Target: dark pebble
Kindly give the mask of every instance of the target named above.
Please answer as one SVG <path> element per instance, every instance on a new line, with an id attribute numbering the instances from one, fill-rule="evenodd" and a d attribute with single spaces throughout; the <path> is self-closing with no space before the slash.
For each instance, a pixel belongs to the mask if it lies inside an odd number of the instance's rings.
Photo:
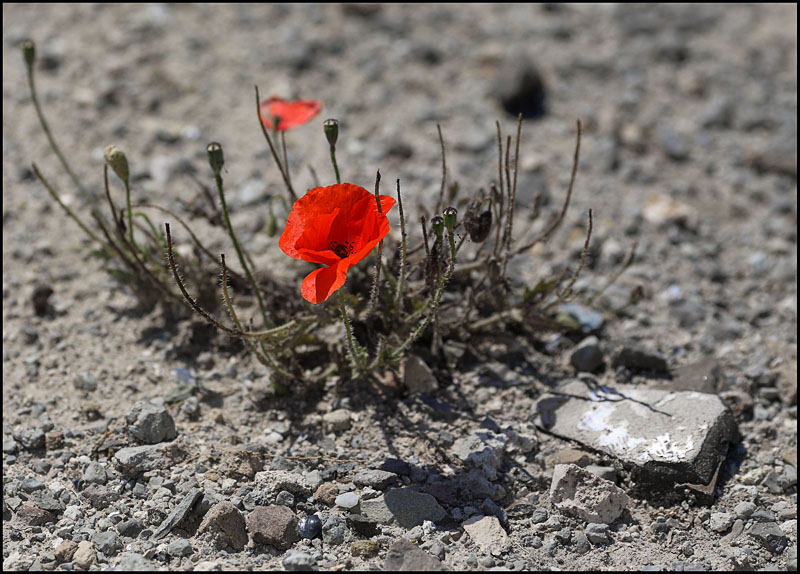
<path id="1" fill-rule="evenodd" d="M 321 533 L 322 527 L 322 523 L 320 519 L 317 515 L 311 515 L 301 519 L 299 522 L 298 529 L 300 536 L 306 539 L 312 539 L 316 537 Z"/>

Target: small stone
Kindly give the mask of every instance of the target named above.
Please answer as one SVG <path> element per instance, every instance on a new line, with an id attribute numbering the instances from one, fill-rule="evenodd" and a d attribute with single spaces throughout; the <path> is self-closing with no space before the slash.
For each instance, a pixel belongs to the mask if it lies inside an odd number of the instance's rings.
<path id="1" fill-rule="evenodd" d="M 383 495 L 372 499 L 361 501 L 360 508 L 361 514 L 376 521 L 380 524 L 390 524 L 394 519 L 394 515 L 385 502 L 385 498 Z"/>
<path id="2" fill-rule="evenodd" d="M 559 542 L 559 543 L 563 545 L 569 545 L 572 539 L 572 530 L 568 527 L 566 527 L 555 533 L 555 540 Z"/>
<path id="3" fill-rule="evenodd" d="M 328 506 L 333 506 L 338 495 L 339 491 L 338 484 L 331 482 L 326 482 L 321 484 L 314 493 L 313 498 Z"/>
<path id="4" fill-rule="evenodd" d="M 437 522 L 446 516 L 446 511 L 441 507 L 433 496 L 405 488 L 388 490 L 384 496 L 384 501 L 399 525 L 405 528 L 411 528 L 421 524 L 425 521 Z"/>
<path id="5" fill-rule="evenodd" d="M 463 525 L 464 529 L 470 537 L 483 551 L 496 556 L 500 554 L 507 549 L 510 543 L 507 534 L 496 517 L 492 516 L 476 516 L 467 520 Z"/>
<path id="6" fill-rule="evenodd" d="M 43 449 L 45 446 L 45 433 L 40 429 L 24 429 L 14 433 L 14 439 L 26 450 L 30 451 Z"/>
<path id="7" fill-rule="evenodd" d="M 610 544 L 611 540 L 609 536 L 609 527 L 607 524 L 597 523 L 591 523 L 586 526 L 585 534 L 589 542 L 596 545 L 603 544 Z"/>
<path id="8" fill-rule="evenodd" d="M 20 489 L 24 492 L 29 493 L 40 490 L 44 489 L 45 485 L 39 480 L 35 478 L 26 478 L 21 481 L 20 485 Z"/>
<path id="9" fill-rule="evenodd" d="M 493 95 L 500 103 L 507 113 L 515 117 L 521 113 L 524 118 L 531 119 L 542 117 L 545 113 L 545 106 L 546 92 L 544 79 L 538 67 L 525 53 L 508 54 L 498 68 L 498 72 L 492 84 Z"/>
<path id="10" fill-rule="evenodd" d="M 310 571 L 315 569 L 315 558 L 308 553 L 296 550 L 289 550 L 284 557 L 282 561 L 284 568 L 288 571 Z"/>
<path id="11" fill-rule="evenodd" d="M 121 536 L 135 539 L 144 528 L 141 522 L 135 519 L 128 519 L 120 522 L 116 525 L 117 531 Z"/>
<path id="12" fill-rule="evenodd" d="M 178 538 L 170 542 L 167 550 L 170 556 L 175 557 L 181 557 L 190 556 L 194 551 L 189 540 Z"/>
<path id="13" fill-rule="evenodd" d="M 320 519 L 317 515 L 311 515 L 300 519 L 298 526 L 298 530 L 301 537 L 307 539 L 313 539 L 321 533 L 322 527 L 322 523 Z"/>
<path id="14" fill-rule="evenodd" d="M 105 467 L 100 462 L 93 461 L 87 465 L 83 472 L 83 480 L 87 483 L 101 485 L 105 485 L 107 481 L 107 475 Z"/>
<path id="15" fill-rule="evenodd" d="M 105 531 L 103 532 L 97 532 L 92 536 L 91 540 L 95 548 L 107 556 L 114 556 L 122 548 L 122 544 L 117 534 L 111 531 Z"/>
<path id="16" fill-rule="evenodd" d="M 617 367 L 622 366 L 635 371 L 646 371 L 664 373 L 669 371 L 667 363 L 657 352 L 634 345 L 627 345 L 620 348 L 615 354 L 612 360 L 612 366 Z"/>
<path id="17" fill-rule="evenodd" d="M 439 560 L 404 538 L 401 538 L 394 541 L 389 548 L 387 552 L 383 568 L 386 571 L 440 571 L 445 570 L 444 564 Z"/>
<path id="18" fill-rule="evenodd" d="M 358 514 L 349 514 L 346 518 L 347 525 L 353 530 L 366 537 L 372 537 L 378 534 L 379 528 L 377 520 Z"/>
<path id="19" fill-rule="evenodd" d="M 174 440 L 177 436 L 174 420 L 169 412 L 164 406 L 146 402 L 140 402 L 135 404 L 125 416 L 129 432 L 140 441 L 147 444 L 155 444 Z"/>
<path id="20" fill-rule="evenodd" d="M 714 531 L 720 533 L 727 532 L 734 522 L 735 516 L 732 514 L 724 512 L 712 512 L 709 523 L 709 528 Z"/>
<path id="21" fill-rule="evenodd" d="M 80 570 L 89 570 L 90 566 L 95 562 L 96 554 L 93 545 L 87 539 L 78 543 L 78 546 L 73 556 L 72 561 L 75 567 Z"/>
<path id="22" fill-rule="evenodd" d="M 351 509 L 358 505 L 359 501 L 359 497 L 356 493 L 352 492 L 348 492 L 338 495 L 335 500 L 335 504 L 340 507 L 347 509 Z"/>
<path id="23" fill-rule="evenodd" d="M 734 512 L 738 518 L 742 519 L 746 519 L 750 517 L 756 509 L 756 505 L 752 502 L 748 501 L 743 501 L 734 506 Z"/>
<path id="24" fill-rule="evenodd" d="M 253 537 L 253 541 L 259 544 L 267 544 L 284 550 L 290 548 L 294 542 L 299 540 L 297 519 L 293 511 L 286 506 L 273 505 L 269 506 L 257 506 L 250 514 L 248 520 L 248 528 Z"/>
<path id="25" fill-rule="evenodd" d="M 64 433 L 59 430 L 52 430 L 46 434 L 45 439 L 45 445 L 47 450 L 50 451 L 60 450 L 64 445 Z"/>
<path id="26" fill-rule="evenodd" d="M 117 571 L 140 572 L 156 571 L 155 565 L 141 554 L 133 552 L 124 552 L 120 557 L 116 567 Z M 200 570 L 196 566 L 194 570 Z"/>
<path id="27" fill-rule="evenodd" d="M 540 524 L 545 522 L 548 518 L 548 513 L 546 509 L 542 508 L 538 508 L 533 511 L 531 518 L 531 522 L 534 524 Z"/>
<path id="28" fill-rule="evenodd" d="M 82 371 L 84 372 L 77 373 L 73 379 L 73 385 L 75 389 L 90 392 L 97 390 L 98 385 L 97 381 L 92 373 L 88 371 Z"/>
<path id="29" fill-rule="evenodd" d="M 55 522 L 54 516 L 48 511 L 27 503 L 23 503 L 17 509 L 14 518 L 15 522 L 22 526 L 28 527 L 31 526 L 42 526 L 50 522 Z"/>
<path id="30" fill-rule="evenodd" d="M 351 480 L 358 488 L 363 488 L 367 487 L 381 491 L 397 483 L 397 474 L 383 470 L 367 469 L 369 470 L 361 470 L 352 475 Z"/>
<path id="31" fill-rule="evenodd" d="M 261 457 L 259 453 L 241 449 L 232 448 L 224 450 L 220 463 L 220 469 L 235 478 L 245 477 L 252 480 L 258 472 L 263 471 L 263 465 Z"/>
<path id="32" fill-rule="evenodd" d="M 280 491 L 276 497 L 276 505 L 292 508 L 295 506 L 295 498 L 293 494 L 287 491 Z"/>
<path id="33" fill-rule="evenodd" d="M 114 459 L 123 474 L 127 476 L 137 476 L 144 472 L 152 470 L 170 468 L 184 458 L 187 454 L 179 444 L 179 440 L 174 442 L 123 448 L 115 453 Z"/>
<path id="34" fill-rule="evenodd" d="M 377 553 L 380 546 L 378 542 L 374 540 L 356 540 L 351 545 L 351 555 L 356 556 L 368 557 Z"/>
<path id="35" fill-rule="evenodd" d="M 69 562 L 72 561 L 74 555 L 78 548 L 78 543 L 71 540 L 64 540 L 54 551 L 54 555 L 59 563 Z"/>
<path id="36" fill-rule="evenodd" d="M 665 127 L 658 131 L 658 141 L 663 152 L 671 159 L 675 161 L 683 161 L 689 158 L 690 152 L 690 145 L 686 136 L 681 133 Z"/>
<path id="37" fill-rule="evenodd" d="M 217 546 L 223 548 L 228 545 L 240 552 L 248 544 L 248 538 L 245 520 L 236 508 L 229 501 L 223 501 L 214 505 L 205 516 L 197 532 L 201 534 L 205 532 L 211 532 Z"/>
<path id="38" fill-rule="evenodd" d="M 556 507 L 563 512 L 573 515 L 588 522 L 603 523 L 607 524 L 612 522 L 620 516 L 627 506 L 629 500 L 627 495 L 612 482 L 602 479 L 576 465 L 555 465 L 550 491 L 550 497 Z"/>
<path id="39" fill-rule="evenodd" d="M 753 538 L 773 554 L 781 554 L 786 548 L 789 542 L 788 538 L 775 522 L 770 523 L 758 523 L 753 525 L 748 532 L 748 535 Z"/>
<path id="40" fill-rule="evenodd" d="M 345 535 L 347 531 L 345 522 L 339 514 L 332 514 L 324 523 L 322 529 L 322 536 L 324 544 L 335 545 L 342 544 L 345 539 Z"/>
<path id="41" fill-rule="evenodd" d="M 351 425 L 351 414 L 349 410 L 345 409 L 338 409 L 328 413 L 323 416 L 323 423 L 328 432 L 340 432 L 349 429 Z"/>
<path id="42" fill-rule="evenodd" d="M 589 336 L 582 340 L 575 348 L 571 354 L 570 358 L 570 362 L 575 369 L 580 372 L 592 372 L 599 368 L 603 362 L 603 354 L 600 348 L 599 339 L 594 336 Z"/>
<path id="43" fill-rule="evenodd" d="M 574 534 L 574 539 L 575 549 L 578 554 L 585 554 L 591 550 L 591 546 L 588 539 L 587 535 L 581 532 Z"/>
<path id="44" fill-rule="evenodd" d="M 114 491 L 105 485 L 89 484 L 83 491 L 81 494 L 85 498 L 91 503 L 94 508 L 101 509 L 107 508 L 111 503 L 119 499 L 119 495 Z"/>

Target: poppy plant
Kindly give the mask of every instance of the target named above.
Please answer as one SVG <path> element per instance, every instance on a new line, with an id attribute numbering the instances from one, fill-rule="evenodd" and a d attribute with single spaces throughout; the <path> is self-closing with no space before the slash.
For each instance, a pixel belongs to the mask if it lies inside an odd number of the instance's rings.
<path id="1" fill-rule="evenodd" d="M 291 257 L 327 266 L 314 271 L 304 278 L 301 289 L 303 297 L 308 301 L 315 304 L 326 300 L 345 283 L 349 269 L 368 256 L 372 250 L 387 234 L 390 228 L 386 213 L 395 205 L 395 199 L 389 196 L 380 195 L 381 210 L 379 211 L 375 196 L 362 187 L 348 183 L 344 183 L 323 187 L 313 188 L 294 203 L 279 242 L 280 249 Z"/>
<path id="2" fill-rule="evenodd" d="M 282 131 L 288 130 L 305 123 L 318 114 L 321 110 L 321 106 L 320 102 L 313 100 L 299 100 L 291 102 L 275 97 L 273 97 L 261 103 L 260 108 L 261 121 L 269 129 L 276 129 L 273 119 L 278 118 L 277 130 Z"/>

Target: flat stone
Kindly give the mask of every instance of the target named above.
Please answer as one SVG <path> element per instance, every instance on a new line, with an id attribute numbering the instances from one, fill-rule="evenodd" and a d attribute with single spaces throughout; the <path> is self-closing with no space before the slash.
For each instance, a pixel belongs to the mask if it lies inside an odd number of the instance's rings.
<path id="1" fill-rule="evenodd" d="M 627 506 L 629 499 L 625 492 L 611 482 L 600 478 L 592 473 L 575 465 L 556 465 L 553 474 L 550 492 L 551 501 L 562 512 L 579 518 L 587 522 L 608 524 L 619 518 Z"/>
<path id="2" fill-rule="evenodd" d="M 335 504 L 340 507 L 347 509 L 351 509 L 358 505 L 359 501 L 359 497 L 356 493 L 352 492 L 346 492 L 348 493 L 343 493 L 337 496 L 335 500 Z"/>
<path id="3" fill-rule="evenodd" d="M 14 518 L 14 522 L 19 525 L 24 527 L 35 526 L 42 526 L 50 522 L 55 522 L 55 518 L 51 512 L 30 504 L 24 503 L 17 508 Z"/>
<path id="4" fill-rule="evenodd" d="M 213 506 L 205 516 L 198 529 L 198 533 L 211 532 L 218 547 L 230 546 L 239 552 L 248 544 L 248 537 L 244 518 L 234 506 L 229 501 L 222 501 Z"/>
<path id="5" fill-rule="evenodd" d="M 677 391 L 694 391 L 713 394 L 717 392 L 722 378 L 722 373 L 721 368 L 717 360 L 713 357 L 709 357 L 694 363 L 680 366 L 674 369 L 672 373 L 672 381 L 667 382 L 662 388 Z"/>
<path id="6" fill-rule="evenodd" d="M 748 535 L 753 538 L 773 554 L 781 554 L 788 545 L 789 539 L 776 523 L 772 522 L 770 523 L 758 523 L 753 525 L 748 532 Z"/>
<path id="7" fill-rule="evenodd" d="M 395 473 L 382 470 L 370 469 L 366 469 L 355 472 L 349 479 L 359 488 L 369 487 L 378 490 L 384 490 L 388 487 L 395 484 L 398 478 Z"/>
<path id="8" fill-rule="evenodd" d="M 137 476 L 147 471 L 161 469 L 169 469 L 188 455 L 177 440 L 172 442 L 123 448 L 116 452 L 114 459 L 122 473 L 126 476 Z"/>
<path id="9" fill-rule="evenodd" d="M 390 524 L 394 519 L 394 515 L 387 505 L 383 495 L 375 498 L 362 501 L 360 505 L 361 514 L 376 521 L 380 524 Z"/>
<path id="10" fill-rule="evenodd" d="M 400 538 L 392 543 L 387 552 L 383 569 L 386 571 L 442 571 L 446 569 L 443 563 L 411 542 L 403 538 Z"/>
<path id="11" fill-rule="evenodd" d="M 438 503 L 434 497 L 428 494 L 405 488 L 388 490 L 384 496 L 385 503 L 400 526 L 410 528 L 420 525 L 425 521 L 438 522 L 446 516 L 446 512 Z"/>
<path id="12" fill-rule="evenodd" d="M 328 433 L 329 432 L 340 432 L 349 429 L 351 425 L 351 414 L 349 410 L 345 409 L 338 409 L 328 413 L 323 416 L 323 423 Z"/>
<path id="13" fill-rule="evenodd" d="M 152 540 L 156 541 L 162 538 L 171 531 L 171 529 L 179 523 L 192 508 L 195 504 L 202 496 L 202 491 L 199 489 L 191 489 L 186 495 L 161 524 L 151 537 Z"/>
<path id="14" fill-rule="evenodd" d="M 296 550 L 289 550 L 283 558 L 282 563 L 284 567 L 287 571 L 310 571 L 315 570 L 315 558 L 310 554 Z"/>
<path id="15" fill-rule="evenodd" d="M 628 344 L 618 349 L 614 354 L 612 360 L 612 366 L 616 368 L 621 366 L 634 371 L 642 371 L 664 373 L 668 372 L 668 365 L 665 359 L 657 352 L 638 345 Z"/>
<path id="16" fill-rule="evenodd" d="M 465 531 L 475 543 L 485 553 L 490 553 L 495 556 L 499 555 L 508 548 L 510 542 L 507 534 L 501 525 L 499 520 L 494 516 L 474 516 L 462 524 Z"/>
<path id="17" fill-rule="evenodd" d="M 250 514 L 248 520 L 248 529 L 257 544 L 267 544 L 285 550 L 289 548 L 300 539 L 298 532 L 298 521 L 293 511 L 289 507 L 279 505 L 257 506 Z"/>
<path id="18" fill-rule="evenodd" d="M 729 443 L 737 441 L 738 431 L 733 415 L 717 395 L 694 392 L 675 392 L 619 386 L 612 389 L 583 381 L 571 381 L 538 399 L 533 417 L 538 427 L 551 434 L 580 443 L 590 449 L 615 457 L 632 472 L 637 491 L 644 496 L 657 495 L 681 498 L 684 486 L 704 501 L 712 499 L 718 471 L 726 456 Z"/>

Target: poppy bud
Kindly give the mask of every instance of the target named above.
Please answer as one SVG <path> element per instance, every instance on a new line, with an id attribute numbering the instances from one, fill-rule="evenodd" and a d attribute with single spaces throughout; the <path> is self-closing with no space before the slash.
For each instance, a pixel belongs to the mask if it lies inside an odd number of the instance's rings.
<path id="1" fill-rule="evenodd" d="M 104 155 L 105 161 L 122 181 L 127 183 L 129 179 L 129 169 L 127 159 L 124 152 L 115 145 L 110 145 L 105 148 Z"/>
<path id="2" fill-rule="evenodd" d="M 28 68 L 32 67 L 35 60 L 35 45 L 33 41 L 29 40 L 25 40 L 21 46 L 24 59 Z"/>
<path id="3" fill-rule="evenodd" d="M 326 119 L 323 125 L 325 135 L 329 144 L 333 147 L 336 145 L 338 138 L 338 120 L 334 119 Z"/>
<path id="4" fill-rule="evenodd" d="M 444 223 L 449 233 L 452 235 L 455 227 L 457 223 L 457 209 L 453 207 L 449 207 L 444 210 Z"/>
<path id="5" fill-rule="evenodd" d="M 216 177 L 219 175 L 224 164 L 223 150 L 220 144 L 216 142 L 208 143 L 207 150 L 210 165 Z"/>
<path id="6" fill-rule="evenodd" d="M 440 240 L 443 234 L 444 224 L 444 219 L 440 216 L 436 215 L 431 220 L 431 226 L 438 239 L 439 238 Z"/>

